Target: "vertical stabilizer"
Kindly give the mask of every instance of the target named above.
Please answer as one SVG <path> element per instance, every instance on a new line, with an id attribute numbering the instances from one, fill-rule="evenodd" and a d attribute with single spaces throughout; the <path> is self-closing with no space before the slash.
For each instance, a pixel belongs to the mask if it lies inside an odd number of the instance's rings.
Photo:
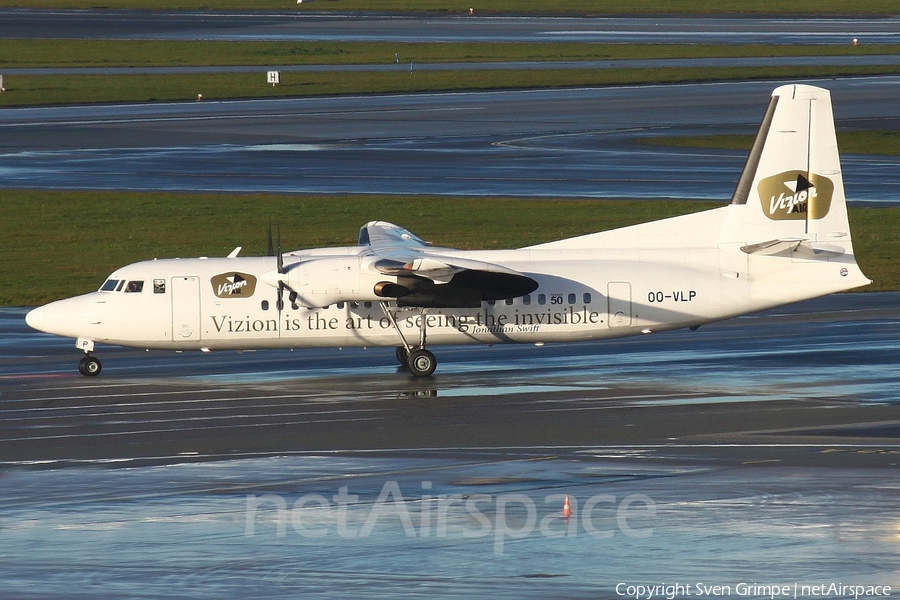
<path id="1" fill-rule="evenodd" d="M 760 305 L 775 305 L 861 286 L 871 282 L 859 270 L 853 251 L 830 96 L 826 89 L 797 84 L 781 86 L 774 91 L 754 144 L 727 211 L 719 240 L 722 267 L 747 278 L 751 285 L 747 296 Z"/>
<path id="2" fill-rule="evenodd" d="M 761 242 L 774 239 L 800 239 L 812 241 L 824 241 L 832 239 L 849 239 L 850 234 L 830 97 L 828 90 L 812 86 L 795 84 L 782 86 L 774 91 L 752 150 L 732 199 L 733 210 L 723 231 L 722 242 Z"/>

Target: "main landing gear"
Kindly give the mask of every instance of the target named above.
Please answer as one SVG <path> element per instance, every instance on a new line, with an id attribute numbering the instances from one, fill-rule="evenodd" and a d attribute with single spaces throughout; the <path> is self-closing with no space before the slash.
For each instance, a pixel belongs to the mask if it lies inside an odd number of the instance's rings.
<path id="1" fill-rule="evenodd" d="M 81 374 L 85 376 L 96 376 L 100 373 L 102 366 L 101 362 L 95 357 L 86 354 L 84 358 L 79 362 L 78 369 Z"/>
<path id="2" fill-rule="evenodd" d="M 401 365 L 408 368 L 411 374 L 417 377 L 427 377 L 433 374 L 437 365 L 437 361 L 435 355 L 425 348 L 426 340 L 426 317 L 427 309 L 422 309 L 420 328 L 419 344 L 416 348 L 409 344 L 396 321 L 395 317 L 386 303 L 382 302 L 380 305 L 397 333 L 403 345 L 397 348 L 396 357 Z"/>
<path id="3" fill-rule="evenodd" d="M 406 365 L 412 374 L 418 377 L 427 377 L 433 374 L 437 365 L 437 361 L 435 355 L 427 349 L 422 348 L 418 348 L 409 353 Z"/>

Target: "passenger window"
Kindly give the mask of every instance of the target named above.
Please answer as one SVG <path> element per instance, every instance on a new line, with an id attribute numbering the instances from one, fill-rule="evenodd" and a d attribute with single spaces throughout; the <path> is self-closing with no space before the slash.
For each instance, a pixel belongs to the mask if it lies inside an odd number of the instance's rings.
<path id="1" fill-rule="evenodd" d="M 538 304 L 542 305 L 546 304 L 546 295 L 544 294 L 539 294 L 538 297 Z"/>
<path id="2" fill-rule="evenodd" d="M 165 294 L 166 290 L 166 283 L 165 279 L 154 279 L 153 286 L 153 294 Z"/>
<path id="3" fill-rule="evenodd" d="M 526 305 L 526 306 L 531 304 L 531 298 L 530 294 L 527 294 L 523 296 L 523 304 Z"/>
<path id="4" fill-rule="evenodd" d="M 129 281 L 125 289 L 125 293 L 142 293 L 144 281 Z"/>
<path id="5" fill-rule="evenodd" d="M 267 300 L 263 300 L 262 302 L 261 300 L 261 309 L 264 311 L 268 311 L 269 309 L 269 303 Z"/>
<path id="6" fill-rule="evenodd" d="M 513 305 L 513 299 L 506 299 L 505 302 L 506 305 Z"/>
<path id="7" fill-rule="evenodd" d="M 341 302 L 337 302 L 336 307 L 340 310 L 344 309 L 344 303 L 342 300 Z"/>
<path id="8" fill-rule="evenodd" d="M 590 293 L 584 293 L 583 296 L 583 302 L 586 304 L 590 304 L 592 299 Z"/>
<path id="9" fill-rule="evenodd" d="M 115 290 L 120 281 L 118 280 L 108 279 L 103 285 L 99 291 L 107 291 L 111 292 Z"/>
<path id="10" fill-rule="evenodd" d="M 494 306 L 495 304 L 495 300 L 488 300 L 487 303 L 490 306 Z"/>
<path id="11" fill-rule="evenodd" d="M 576 299 L 577 297 L 575 293 L 569 293 L 568 296 L 568 302 L 570 305 L 574 305 L 576 303 Z"/>
<path id="12" fill-rule="evenodd" d="M 369 301 L 365 301 L 363 304 L 364 308 L 368 309 L 373 307 L 373 303 Z"/>

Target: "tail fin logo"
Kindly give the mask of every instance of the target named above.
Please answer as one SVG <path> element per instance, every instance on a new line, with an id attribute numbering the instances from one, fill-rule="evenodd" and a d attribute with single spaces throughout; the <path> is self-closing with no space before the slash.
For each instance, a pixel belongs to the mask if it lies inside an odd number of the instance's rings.
<path id="1" fill-rule="evenodd" d="M 826 177 L 802 171 L 793 170 L 760 180 L 758 191 L 764 214 L 771 220 L 811 220 L 824 218 L 830 210 L 834 188 L 833 182 Z"/>

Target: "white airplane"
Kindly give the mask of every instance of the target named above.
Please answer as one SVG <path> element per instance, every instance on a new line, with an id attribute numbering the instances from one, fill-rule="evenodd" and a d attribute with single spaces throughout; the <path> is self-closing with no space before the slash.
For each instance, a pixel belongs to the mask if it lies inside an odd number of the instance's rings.
<path id="1" fill-rule="evenodd" d="M 467 251 L 434 247 L 397 225 L 377 220 L 362 226 L 356 246 L 302 250 L 283 254 L 280 248 L 266 257 L 238 257 L 239 247 L 226 258 L 173 259 L 138 262 L 115 271 L 98 291 L 48 304 L 28 312 L 25 320 L 33 329 L 76 339 L 76 347 L 85 353 L 78 370 L 86 376 L 98 375 L 102 363 L 91 353 L 97 343 L 153 349 L 206 351 L 305 347 L 396 346 L 398 359 L 414 376 L 430 376 L 438 363 L 427 346 L 443 344 L 546 343 L 606 339 L 699 325 L 870 284 L 858 267 L 853 253 L 829 91 L 806 85 L 785 85 L 775 90 L 730 204 L 713 210 L 511 250 Z"/>

